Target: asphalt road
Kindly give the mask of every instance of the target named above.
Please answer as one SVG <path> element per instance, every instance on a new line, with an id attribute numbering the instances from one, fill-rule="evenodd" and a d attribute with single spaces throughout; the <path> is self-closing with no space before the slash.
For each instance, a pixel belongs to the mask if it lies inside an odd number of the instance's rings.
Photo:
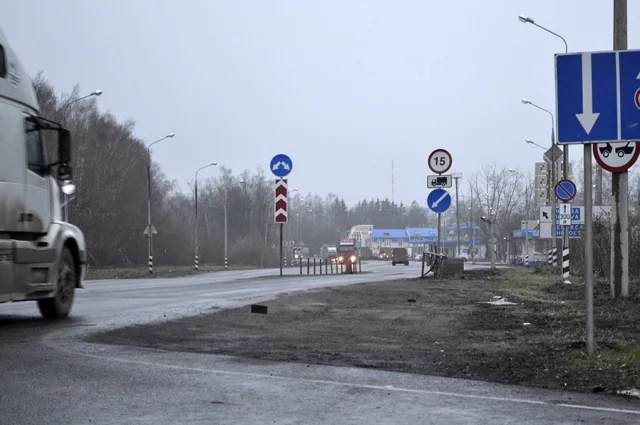
<path id="1" fill-rule="evenodd" d="M 105 346 L 81 342 L 88 332 L 198 313 L 213 307 L 232 307 L 268 298 L 283 292 L 417 275 L 419 264 L 392 267 L 389 263 L 373 262 L 363 267 L 372 273 L 347 276 L 290 276 L 279 278 L 276 270 L 237 271 L 179 278 L 87 282 L 87 289 L 78 292 L 71 319 L 54 323 L 41 321 L 34 303 L 0 305 L 0 334 L 3 342 L 0 348 L 0 424 L 296 424 L 475 424 L 640 423 L 640 406 L 637 402 L 597 395 L 585 395 L 459 380 L 363 369 L 284 363 L 272 363 L 222 356 L 167 352 L 131 347 Z"/>

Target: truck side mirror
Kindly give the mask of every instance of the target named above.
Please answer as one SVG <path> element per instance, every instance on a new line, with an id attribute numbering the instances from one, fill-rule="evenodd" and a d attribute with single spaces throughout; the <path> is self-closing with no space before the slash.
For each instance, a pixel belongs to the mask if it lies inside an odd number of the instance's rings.
<path id="1" fill-rule="evenodd" d="M 61 128 L 58 131 L 58 162 L 61 164 L 68 165 L 71 161 L 71 138 L 70 133 L 67 129 Z"/>
<path id="2" fill-rule="evenodd" d="M 72 167 L 66 164 L 62 164 L 58 166 L 58 179 L 62 181 L 67 181 L 71 180 L 72 176 Z"/>

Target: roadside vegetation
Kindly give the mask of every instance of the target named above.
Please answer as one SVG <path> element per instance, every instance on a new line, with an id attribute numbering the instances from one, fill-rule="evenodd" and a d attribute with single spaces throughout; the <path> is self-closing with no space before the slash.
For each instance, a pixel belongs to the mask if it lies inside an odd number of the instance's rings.
<path id="1" fill-rule="evenodd" d="M 106 268 L 89 268 L 87 272 L 86 280 L 132 279 L 137 278 L 170 277 L 175 277 L 223 271 L 225 267 L 217 265 L 204 264 L 199 266 L 199 270 L 196 271 L 193 266 L 166 266 L 154 267 L 153 274 L 149 274 L 148 268 L 142 267 L 138 267 L 120 268 L 116 267 Z M 258 268 L 254 266 L 242 265 L 229 266 L 228 270 L 245 270 Z"/>
<path id="2" fill-rule="evenodd" d="M 532 271 L 514 270 L 505 272 L 491 281 L 491 288 L 509 299 L 520 303 L 527 314 L 527 320 L 539 329 L 538 342 L 553 359 L 558 373 L 565 378 L 567 385 L 593 391 L 611 391 L 622 388 L 640 389 L 640 296 L 637 283 L 630 286 L 636 290 L 626 299 L 610 299 L 609 284 L 604 280 L 597 280 L 594 284 L 594 332 L 596 351 L 593 356 L 587 355 L 585 349 L 585 331 L 586 315 L 584 297 L 584 283 L 574 278 L 571 285 L 563 284 L 556 272 L 547 267 Z"/>

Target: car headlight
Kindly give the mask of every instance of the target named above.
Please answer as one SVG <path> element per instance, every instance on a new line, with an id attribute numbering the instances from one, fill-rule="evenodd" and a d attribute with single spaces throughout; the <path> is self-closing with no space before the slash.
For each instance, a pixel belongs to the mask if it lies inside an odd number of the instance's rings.
<path id="1" fill-rule="evenodd" d="M 356 259 L 356 257 L 357 256 L 353 255 L 350 257 L 350 261 L 353 263 L 355 263 Z"/>

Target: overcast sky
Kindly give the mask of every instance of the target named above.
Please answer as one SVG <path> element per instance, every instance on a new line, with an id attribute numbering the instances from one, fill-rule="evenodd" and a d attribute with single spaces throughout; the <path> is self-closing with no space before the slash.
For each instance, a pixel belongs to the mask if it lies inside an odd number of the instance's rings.
<path id="1" fill-rule="evenodd" d="M 453 155 L 453 169 L 465 176 L 490 163 L 531 171 L 543 150 L 524 143 L 525 137 L 547 146 L 550 134 L 550 119 L 546 114 L 520 102 L 522 96 L 555 111 L 553 54 L 565 50 L 561 40 L 529 24 L 518 22 L 517 15 L 524 14 L 567 38 L 570 51 L 611 50 L 613 0 L 460 0 L 453 2 L 421 0 L 107 0 L 19 0 L 2 9 L 0 25 L 32 76 L 40 69 L 58 90 L 68 92 L 77 82 L 83 91 L 104 90 L 98 104 L 121 120 L 135 119 L 137 135 L 150 143 L 173 131 L 176 137 L 154 146 L 153 156 L 168 176 L 186 185 L 198 167 L 215 160 L 237 172 L 262 167 L 267 171 L 270 158 L 280 152 L 291 156 L 295 165 L 289 183 L 304 193 L 337 193 L 351 203 L 369 197 L 391 197 L 391 161 L 395 161 L 395 200 L 424 202 L 426 195 L 427 155 L 435 148 L 447 148 Z M 629 49 L 640 47 L 640 2 L 629 1 Z M 573 147 L 570 158 L 581 159 L 581 148 Z"/>

